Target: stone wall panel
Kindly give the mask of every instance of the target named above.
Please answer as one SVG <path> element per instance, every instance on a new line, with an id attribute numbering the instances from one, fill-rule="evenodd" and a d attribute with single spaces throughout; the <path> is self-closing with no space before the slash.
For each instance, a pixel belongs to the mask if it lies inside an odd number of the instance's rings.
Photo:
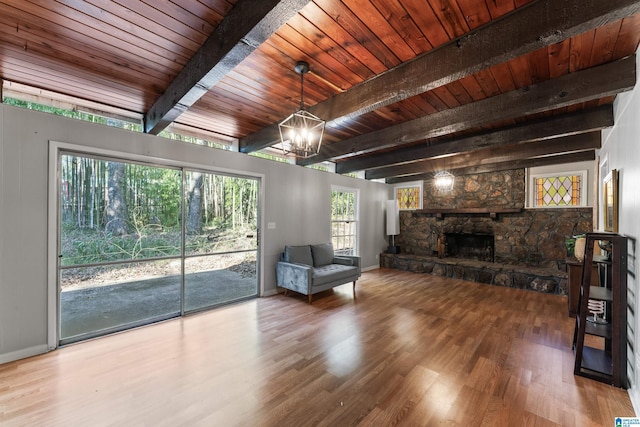
<path id="1" fill-rule="evenodd" d="M 524 170 L 515 170 L 483 174 L 475 174 L 457 178 L 452 193 L 443 194 L 433 190 L 431 181 L 424 181 L 423 204 L 425 208 L 445 209 L 468 208 L 521 208 L 522 212 L 499 214 L 495 220 L 486 215 L 479 215 L 457 213 L 445 214 L 443 219 L 431 214 L 407 211 L 402 211 L 400 215 L 401 234 L 395 239 L 403 252 L 419 255 L 436 255 L 438 238 L 446 233 L 470 233 L 491 234 L 495 236 L 495 261 L 499 263 L 548 268 L 564 268 L 566 257 L 565 239 L 575 235 L 592 231 L 592 208 L 525 209 L 525 177 Z"/>

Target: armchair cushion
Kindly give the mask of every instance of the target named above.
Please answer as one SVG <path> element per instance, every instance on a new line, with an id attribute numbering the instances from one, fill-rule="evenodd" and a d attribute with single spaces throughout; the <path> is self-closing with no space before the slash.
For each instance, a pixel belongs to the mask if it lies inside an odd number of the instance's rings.
<path id="1" fill-rule="evenodd" d="M 357 268 L 352 266 L 347 266 L 336 264 L 331 264 L 314 268 L 312 274 L 312 282 L 314 287 L 324 285 L 331 282 L 340 281 L 348 281 L 353 280 L 354 277 L 357 277 Z"/>
<path id="2" fill-rule="evenodd" d="M 284 252 L 283 261 L 286 262 L 298 264 L 302 264 L 312 266 L 314 265 L 311 249 L 309 245 L 304 245 L 302 246 L 286 246 Z"/>
<path id="3" fill-rule="evenodd" d="M 331 243 L 321 244 L 311 245 L 311 250 L 313 257 L 313 267 L 319 267 L 328 265 L 332 263 L 334 258 L 334 252 L 333 247 Z"/>

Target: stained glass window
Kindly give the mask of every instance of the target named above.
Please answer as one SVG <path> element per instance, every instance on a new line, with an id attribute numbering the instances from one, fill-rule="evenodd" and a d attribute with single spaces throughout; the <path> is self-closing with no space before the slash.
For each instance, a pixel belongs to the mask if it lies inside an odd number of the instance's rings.
<path id="1" fill-rule="evenodd" d="M 416 187 L 402 187 L 396 189 L 396 197 L 398 204 L 400 210 L 412 210 L 420 208 L 420 200 L 421 194 L 420 187 L 418 186 Z"/>
<path id="2" fill-rule="evenodd" d="M 565 176 L 557 176 L 539 177 L 534 179 L 535 202 L 535 206 L 542 207 L 581 206 L 581 193 L 582 175 L 567 175 Z"/>

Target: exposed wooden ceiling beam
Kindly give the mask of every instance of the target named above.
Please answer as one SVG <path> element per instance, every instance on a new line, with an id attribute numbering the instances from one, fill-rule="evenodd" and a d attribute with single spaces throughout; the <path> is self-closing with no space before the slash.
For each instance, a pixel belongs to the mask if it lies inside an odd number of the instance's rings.
<path id="1" fill-rule="evenodd" d="M 466 152 L 442 158 L 428 159 L 412 163 L 373 169 L 365 172 L 366 179 L 374 179 L 387 178 L 395 176 L 413 175 L 427 173 L 433 173 L 444 170 L 456 169 L 488 164 L 521 160 L 535 157 L 598 149 L 601 145 L 601 132 L 597 131 L 586 134 L 574 135 L 547 140 L 507 146 L 496 147 L 470 152 Z"/>
<path id="2" fill-rule="evenodd" d="M 519 169 L 535 167 L 595 160 L 595 150 L 541 157 L 504 162 L 460 168 L 449 171 L 455 175 L 460 176 L 501 171 L 506 170 Z M 421 174 L 399 177 L 389 178 L 384 181 L 389 184 L 394 184 L 422 180 L 430 180 L 434 177 L 432 173 Z"/>
<path id="3" fill-rule="evenodd" d="M 613 95 L 633 88 L 636 78 L 635 55 L 607 64 L 573 73 L 551 80 L 472 103 L 453 108 L 335 143 L 323 145 L 318 155 L 297 161 L 299 165 L 307 165 L 333 159 L 345 158 L 382 149 L 396 147 L 409 143 L 436 137 L 484 125 L 568 106 L 574 104 Z"/>
<path id="4" fill-rule="evenodd" d="M 507 128 L 472 136 L 444 140 L 429 144 L 398 149 L 392 152 L 376 154 L 344 161 L 336 164 L 336 172 L 342 174 L 396 164 L 402 164 L 416 162 L 422 159 L 459 153 L 465 151 L 471 151 L 503 145 L 510 145 L 516 143 L 524 143 L 599 130 L 614 125 L 613 112 L 613 106 L 609 104 L 592 110 L 552 117 Z"/>
<path id="5" fill-rule="evenodd" d="M 185 66 L 145 115 L 144 129 L 147 133 L 158 134 L 179 116 L 196 102 L 229 72 L 250 54 L 309 2 L 309 0 L 239 0 L 227 15 Z"/>
<path id="6" fill-rule="evenodd" d="M 329 99 L 309 108 L 312 113 L 330 122 L 346 117 L 354 117 L 431 90 L 495 65 L 588 31 L 600 26 L 640 12 L 640 0 L 538 0 L 500 19 L 494 21 L 440 47 L 415 58 Z M 278 127 L 276 123 L 240 140 L 240 152 L 253 152 L 272 145 L 279 140 Z"/>

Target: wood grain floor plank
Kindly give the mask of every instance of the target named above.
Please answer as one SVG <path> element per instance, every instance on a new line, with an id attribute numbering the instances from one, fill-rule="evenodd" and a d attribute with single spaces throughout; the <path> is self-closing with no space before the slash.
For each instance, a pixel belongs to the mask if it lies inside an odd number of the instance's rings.
<path id="1" fill-rule="evenodd" d="M 354 300 L 350 283 L 318 296 L 310 306 L 303 297 L 293 294 L 263 298 L 74 345 L 44 355 L 0 365 L 0 424 L 4 426 L 132 425 L 319 426 L 391 425 L 408 426 L 611 426 L 615 416 L 635 416 L 626 391 L 573 375 L 573 319 L 566 316 L 566 297 L 391 270 L 380 269 L 364 273 Z"/>

